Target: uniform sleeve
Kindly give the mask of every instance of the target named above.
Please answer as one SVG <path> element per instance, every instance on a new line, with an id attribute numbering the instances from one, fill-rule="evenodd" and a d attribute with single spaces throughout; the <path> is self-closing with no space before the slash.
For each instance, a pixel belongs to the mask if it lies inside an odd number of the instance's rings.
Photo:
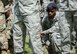
<path id="1" fill-rule="evenodd" d="M 5 11 L 6 13 L 9 9 L 10 11 L 10 5 L 9 4 L 5 6 Z"/>
<path id="2" fill-rule="evenodd" d="M 51 34 L 58 31 L 59 27 L 58 28 L 57 21 L 54 26 L 53 26 L 47 30 L 43 31 L 45 34 Z"/>
<path id="3" fill-rule="evenodd" d="M 13 1 L 14 0 L 2 0 L 3 3 L 5 8 L 5 12 L 6 12 L 11 9 L 10 8 L 10 7 Z"/>
<path id="4" fill-rule="evenodd" d="M 46 25 L 44 21 L 43 20 L 42 25 L 42 29 L 44 32 Z"/>

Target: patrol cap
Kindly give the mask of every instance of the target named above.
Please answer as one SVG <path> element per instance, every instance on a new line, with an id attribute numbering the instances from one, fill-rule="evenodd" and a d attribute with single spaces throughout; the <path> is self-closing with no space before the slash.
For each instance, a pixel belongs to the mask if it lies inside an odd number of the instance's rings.
<path id="1" fill-rule="evenodd" d="M 49 3 L 47 7 L 47 13 L 50 9 L 54 9 L 58 10 L 56 3 L 52 2 L 54 3 Z"/>

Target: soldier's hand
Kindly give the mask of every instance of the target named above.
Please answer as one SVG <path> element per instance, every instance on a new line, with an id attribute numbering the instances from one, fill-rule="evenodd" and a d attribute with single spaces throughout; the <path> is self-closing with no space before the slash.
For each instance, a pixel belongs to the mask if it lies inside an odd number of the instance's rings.
<path id="1" fill-rule="evenodd" d="M 10 15 L 10 11 L 9 9 L 6 13 L 5 11 L 5 16 L 8 18 Z"/>
<path id="2" fill-rule="evenodd" d="M 42 37 L 46 34 L 43 32 L 42 32 L 40 33 L 40 37 Z"/>

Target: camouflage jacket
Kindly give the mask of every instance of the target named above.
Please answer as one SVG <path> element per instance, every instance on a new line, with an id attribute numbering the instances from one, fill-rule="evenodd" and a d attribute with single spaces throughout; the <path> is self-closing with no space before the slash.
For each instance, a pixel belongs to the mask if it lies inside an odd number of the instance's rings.
<path id="1" fill-rule="evenodd" d="M 6 27 L 5 22 L 5 18 L 4 11 L 5 13 L 4 9 L 4 5 L 2 1 L 0 0 L 0 32 L 4 30 Z"/>

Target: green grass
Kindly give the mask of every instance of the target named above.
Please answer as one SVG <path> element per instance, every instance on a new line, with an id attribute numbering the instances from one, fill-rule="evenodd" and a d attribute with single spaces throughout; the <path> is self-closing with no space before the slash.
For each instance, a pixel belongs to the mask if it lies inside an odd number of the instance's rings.
<path id="1" fill-rule="evenodd" d="M 29 36 L 27 36 L 26 39 L 25 44 L 26 42 L 25 46 L 25 50 L 24 48 L 25 51 L 25 54 L 32 54 L 32 51 L 29 44 Z"/>

